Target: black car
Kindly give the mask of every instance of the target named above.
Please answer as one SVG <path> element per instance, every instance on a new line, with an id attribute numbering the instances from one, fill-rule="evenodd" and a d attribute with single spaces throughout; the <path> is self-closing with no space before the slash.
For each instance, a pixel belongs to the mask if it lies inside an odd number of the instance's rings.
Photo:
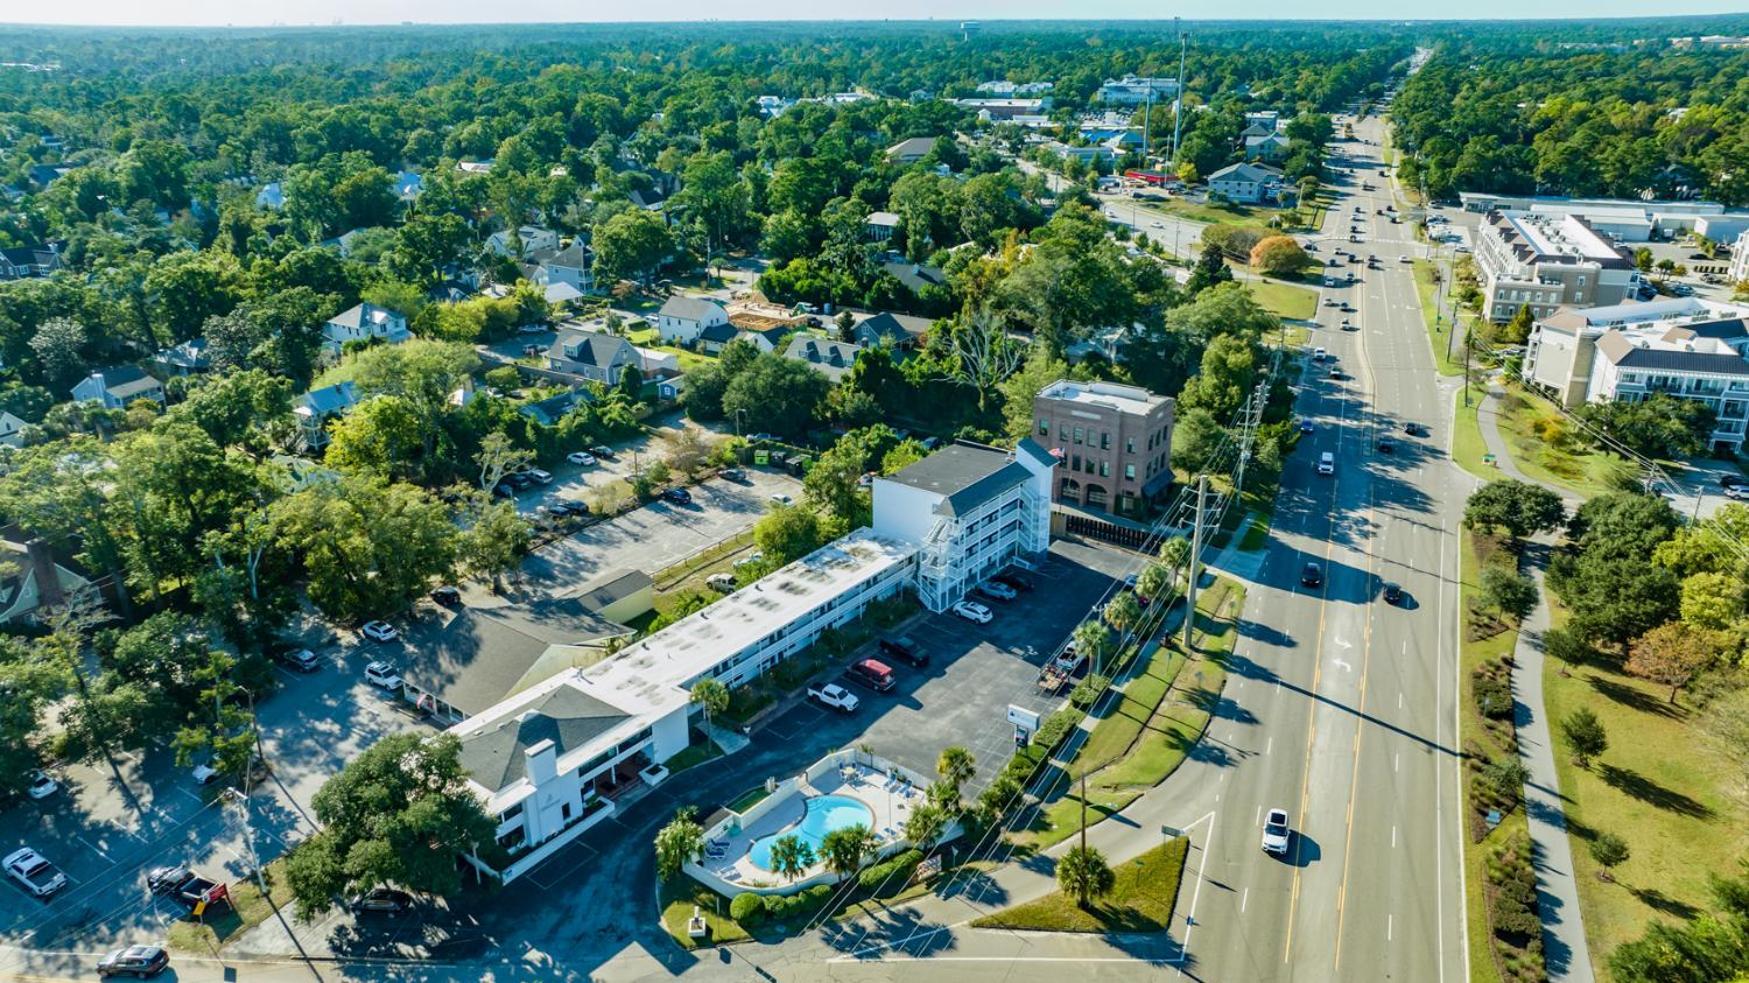
<path id="1" fill-rule="evenodd" d="M 166 950 L 157 946 L 134 945 L 123 949 L 112 951 L 98 963 L 97 972 L 100 977 L 129 976 L 142 979 L 156 976 L 169 966 L 169 958 Z"/>
<path id="2" fill-rule="evenodd" d="M 880 651 L 917 667 L 927 666 L 930 658 L 912 638 L 902 637 L 883 637 L 878 644 Z"/>
<path id="3" fill-rule="evenodd" d="M 1393 582 L 1388 582 L 1383 585 L 1382 597 L 1387 604 L 1396 605 L 1402 601 L 1404 596 L 1402 589 L 1399 585 Z"/>
<path id="4" fill-rule="evenodd" d="M 147 877 L 148 888 L 155 894 L 166 894 L 194 876 L 189 868 L 182 866 L 160 866 L 149 871 Z"/>
<path id="5" fill-rule="evenodd" d="M 748 480 L 744 471 L 739 468 L 732 467 L 723 469 L 719 472 L 719 476 L 725 480 L 740 483 L 746 483 Z"/>
<path id="6" fill-rule="evenodd" d="M 1321 566 L 1316 562 L 1308 561 L 1302 569 L 1301 582 L 1303 586 L 1314 588 L 1322 586 L 1323 578 Z"/>
<path id="7" fill-rule="evenodd" d="M 1035 588 L 1036 584 L 1033 578 L 1025 572 L 1018 569 L 1010 569 L 998 575 L 995 579 L 999 580 L 1020 591 L 1029 591 Z"/>
<path id="8" fill-rule="evenodd" d="M 1378 442 L 1377 448 L 1380 453 L 1390 454 L 1394 453 L 1395 447 L 1394 442 L 1389 438 L 1381 438 Z"/>
<path id="9" fill-rule="evenodd" d="M 1729 488 L 1742 486 L 1749 484 L 1749 480 L 1737 475 L 1727 474 L 1719 476 L 1718 483 L 1721 487 Z"/>
<path id="10" fill-rule="evenodd" d="M 316 671 L 320 666 L 320 661 L 311 650 L 305 648 L 283 647 L 274 650 L 272 654 L 274 659 L 287 667 L 297 671 L 307 673 Z"/>
<path id="11" fill-rule="evenodd" d="M 1424 430 L 1418 423 L 1412 422 L 1405 422 L 1403 426 L 1403 432 L 1407 435 L 1413 437 L 1424 435 Z"/>
<path id="12" fill-rule="evenodd" d="M 615 460 L 616 456 L 612 449 L 602 445 L 599 445 L 589 448 L 589 453 L 601 460 Z"/>
<path id="13" fill-rule="evenodd" d="M 662 493 L 662 498 L 674 504 L 681 505 L 688 505 L 692 503 L 693 499 L 689 492 L 685 489 L 681 488 L 673 488 L 667 490 Z"/>
<path id="14" fill-rule="evenodd" d="M 450 585 L 443 585 L 432 590 L 429 595 L 433 601 L 443 606 L 451 608 L 459 607 L 461 603 L 461 596 L 458 588 Z"/>
<path id="15" fill-rule="evenodd" d="M 411 910 L 414 898 L 406 892 L 384 887 L 380 887 L 349 899 L 348 909 L 356 913 L 369 913 L 398 914 Z"/>

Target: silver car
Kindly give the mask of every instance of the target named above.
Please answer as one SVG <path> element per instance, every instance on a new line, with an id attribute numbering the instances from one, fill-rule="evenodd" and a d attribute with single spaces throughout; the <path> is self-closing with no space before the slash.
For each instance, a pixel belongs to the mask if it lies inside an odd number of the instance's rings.
<path id="1" fill-rule="evenodd" d="M 1291 834 L 1286 809 L 1276 808 L 1271 810 L 1265 815 L 1261 843 L 1263 851 L 1272 855 L 1281 856 L 1287 854 Z"/>

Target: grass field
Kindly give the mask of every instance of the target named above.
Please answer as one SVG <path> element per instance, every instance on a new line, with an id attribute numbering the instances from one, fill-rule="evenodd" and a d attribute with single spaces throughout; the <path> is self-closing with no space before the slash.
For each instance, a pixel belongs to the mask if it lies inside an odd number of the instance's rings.
<path id="1" fill-rule="evenodd" d="M 1557 409 L 1508 383 L 1499 404 L 1498 425 L 1514 463 L 1531 479 L 1566 488 L 1587 499 L 1623 487 L 1633 487 L 1638 477 L 1638 469 L 1617 455 L 1595 449 L 1574 433 L 1574 429 Z"/>
<path id="2" fill-rule="evenodd" d="M 726 914 L 728 902 L 713 892 L 682 874 L 671 881 L 663 881 L 658 887 L 658 901 L 663 926 L 678 945 L 688 951 L 702 945 L 741 941 L 750 938 L 750 934 Z M 696 904 L 705 916 L 709 935 L 699 942 L 688 936 L 687 923 Z M 715 909 L 719 904 L 724 908 L 724 914 L 719 915 Z"/>
<path id="3" fill-rule="evenodd" d="M 1423 314 L 1424 323 L 1428 332 L 1437 370 L 1443 375 L 1460 375 L 1463 371 L 1460 349 L 1461 345 L 1451 339 L 1452 322 L 1440 315 L 1436 307 L 1438 287 L 1434 279 L 1435 265 L 1430 261 L 1418 259 L 1413 262 L 1414 279 Z"/>
<path id="4" fill-rule="evenodd" d="M 1259 304 L 1279 317 L 1300 320 L 1309 320 L 1315 316 L 1317 307 L 1317 294 L 1307 287 L 1275 281 L 1245 281 Z"/>
<path id="5" fill-rule="evenodd" d="M 247 930 L 273 917 L 274 905 L 283 907 L 291 903 L 291 891 L 281 883 L 283 875 L 283 861 L 275 861 L 263 869 L 263 876 L 272 897 L 264 896 L 253 878 L 235 880 L 229 884 L 230 906 L 208 915 L 203 923 L 192 920 L 179 920 L 172 923 L 167 934 L 167 947 L 174 950 L 212 954 Z M 289 921 L 292 915 L 288 910 L 284 915 Z"/>
<path id="6" fill-rule="evenodd" d="M 1461 388 L 1455 396 L 1454 432 L 1452 442 L 1452 457 L 1456 464 L 1483 480 L 1493 480 L 1503 476 L 1499 469 L 1488 463 L 1484 458 L 1487 448 L 1479 427 L 1478 416 L 1479 405 L 1487 390 L 1482 385 L 1472 384 L 1469 388 L 1469 401 L 1466 407 Z"/>
<path id="7" fill-rule="evenodd" d="M 1668 704 L 1669 689 L 1624 675 L 1603 664 L 1575 667 L 1564 677 L 1556 660 L 1548 659 L 1544 676 L 1546 711 L 1552 723 L 1583 707 L 1596 713 L 1608 733 L 1609 749 L 1586 769 L 1577 768 L 1563 747 L 1555 755 L 1561 790 L 1571 801 L 1566 809 L 1582 914 L 1594 965 L 1601 966 L 1614 946 L 1639 936 L 1647 923 L 1655 919 L 1678 920 L 1710 907 L 1707 874 L 1735 871 L 1737 860 L 1749 850 L 1749 810 L 1723 792 L 1735 775 L 1729 763 L 1708 749 L 1694 730 L 1692 711 L 1686 706 Z M 1599 881 L 1588 843 L 1601 831 L 1619 835 L 1630 845 L 1631 857 L 1614 870 L 1615 883 Z M 1555 619 L 1564 619 L 1557 604 Z"/>
<path id="8" fill-rule="evenodd" d="M 1097 933 L 1118 932 L 1164 932 L 1170 924 L 1190 842 L 1182 835 L 1129 860 L 1112 865 L 1115 881 L 1112 893 L 1083 909 L 1062 892 L 1054 892 L 1037 900 L 987 915 L 972 922 L 973 927 L 1041 931 Z"/>
<path id="9" fill-rule="evenodd" d="M 1262 208 L 1246 208 L 1241 206 L 1214 204 L 1201 204 L 1174 198 L 1164 202 L 1151 202 L 1142 209 L 1165 213 L 1198 222 L 1258 227 L 1267 227 L 1270 219 L 1281 213 L 1277 210 Z"/>

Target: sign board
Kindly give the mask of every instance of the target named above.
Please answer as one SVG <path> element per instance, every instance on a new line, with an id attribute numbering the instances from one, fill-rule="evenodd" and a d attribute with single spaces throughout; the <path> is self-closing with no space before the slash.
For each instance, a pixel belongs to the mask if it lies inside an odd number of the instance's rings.
<path id="1" fill-rule="evenodd" d="M 769 462 L 769 452 L 765 450 L 761 449 L 754 452 L 754 464 L 761 466 L 766 466 Z"/>
<path id="2" fill-rule="evenodd" d="M 1007 708 L 1007 720 L 1017 727 L 1030 733 L 1036 733 L 1039 729 L 1041 720 L 1040 715 L 1036 712 L 1017 705 L 1010 704 Z"/>

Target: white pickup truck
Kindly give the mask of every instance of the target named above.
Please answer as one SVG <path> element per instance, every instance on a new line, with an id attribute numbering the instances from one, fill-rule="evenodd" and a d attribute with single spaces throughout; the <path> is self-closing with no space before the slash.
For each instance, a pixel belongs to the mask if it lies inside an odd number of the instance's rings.
<path id="1" fill-rule="evenodd" d="M 808 687 L 807 694 L 812 699 L 827 707 L 846 713 L 854 712 L 859 707 L 859 700 L 856 696 L 837 684 L 827 684 Z"/>

